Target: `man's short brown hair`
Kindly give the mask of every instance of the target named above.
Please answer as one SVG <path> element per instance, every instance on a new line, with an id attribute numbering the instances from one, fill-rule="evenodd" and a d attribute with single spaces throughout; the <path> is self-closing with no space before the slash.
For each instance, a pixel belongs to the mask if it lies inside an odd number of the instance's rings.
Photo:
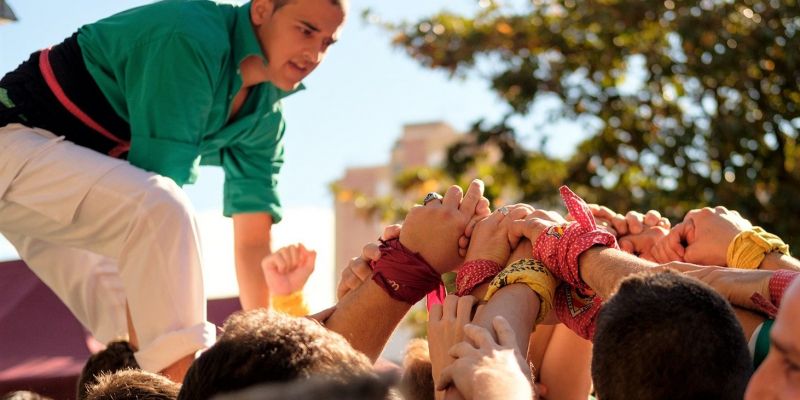
<path id="1" fill-rule="evenodd" d="M 741 399 L 752 371 L 752 363 L 743 332 L 728 302 L 708 286 L 699 281 L 670 271 L 655 274 L 647 273 L 630 277 L 622 282 L 616 294 L 605 303 L 598 318 L 593 348 L 592 376 L 598 398 L 604 400 L 627 399 Z"/>
<path id="2" fill-rule="evenodd" d="M 97 376 L 97 383 L 88 387 L 86 400 L 104 400 L 108 399 L 119 400 L 172 400 L 176 399 L 179 391 L 180 385 L 161 375 L 141 370 L 130 369 L 116 372 L 112 374 L 102 374 Z"/>
<path id="3" fill-rule="evenodd" d="M 222 334 L 216 343 L 199 357 L 187 372 L 179 398 L 195 400 L 208 399 L 219 393 L 231 392 L 260 383 L 285 382 L 297 379 L 307 379 L 312 376 L 326 377 L 334 381 L 344 381 L 351 377 L 372 373 L 371 363 L 365 355 L 353 349 L 343 337 L 306 318 L 298 318 L 262 309 L 234 313 L 224 325 Z"/>

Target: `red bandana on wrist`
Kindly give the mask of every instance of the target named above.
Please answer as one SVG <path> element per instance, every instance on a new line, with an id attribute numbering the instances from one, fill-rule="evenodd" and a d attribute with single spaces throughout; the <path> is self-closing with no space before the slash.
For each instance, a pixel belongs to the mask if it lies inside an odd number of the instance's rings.
<path id="1" fill-rule="evenodd" d="M 570 214 L 576 220 L 573 222 L 551 226 L 537 238 L 533 252 L 534 258 L 542 261 L 549 270 L 557 277 L 563 281 L 585 292 L 589 292 L 590 288 L 584 283 L 580 277 L 578 265 L 578 258 L 583 252 L 596 245 L 600 245 L 618 249 L 616 238 L 608 232 L 597 228 L 594 218 L 585 202 L 566 186 L 562 186 L 560 190 L 561 196 Z"/>
<path id="2" fill-rule="evenodd" d="M 499 264 L 493 261 L 484 259 L 466 261 L 457 272 L 456 283 L 457 290 L 456 295 L 461 296 L 468 295 L 479 285 L 493 278 L 502 271 L 503 267 Z"/>
<path id="3" fill-rule="evenodd" d="M 437 301 L 443 301 L 445 293 L 440 274 L 427 263 L 422 256 L 409 250 L 400 243 L 399 238 L 381 242 L 380 250 L 381 254 L 379 259 L 370 263 L 374 272 L 373 279 L 390 297 L 413 305 L 428 294 L 429 307 Z"/>
<path id="4" fill-rule="evenodd" d="M 596 295 L 585 295 L 563 282 L 557 289 L 554 298 L 554 310 L 559 320 L 563 323 L 571 330 L 583 338 L 591 341 L 595 332 L 596 323 L 596 319 L 602 306 L 602 299 Z"/>

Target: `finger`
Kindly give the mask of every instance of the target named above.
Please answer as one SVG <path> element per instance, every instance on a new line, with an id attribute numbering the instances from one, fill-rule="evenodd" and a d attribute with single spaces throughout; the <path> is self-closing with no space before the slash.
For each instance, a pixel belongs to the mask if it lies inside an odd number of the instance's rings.
<path id="1" fill-rule="evenodd" d="M 470 184 L 459 207 L 459 212 L 467 218 L 471 218 L 476 213 L 476 207 L 483 195 L 484 186 L 482 180 L 475 179 Z"/>
<path id="2" fill-rule="evenodd" d="M 441 391 L 445 390 L 454 383 L 453 380 L 453 370 L 452 363 L 446 367 L 442 369 L 440 375 L 436 388 L 437 391 Z"/>
<path id="3" fill-rule="evenodd" d="M 465 229 L 464 236 L 468 238 L 471 238 L 472 234 L 477 223 L 484 219 L 490 214 L 487 214 L 487 216 L 480 216 L 476 215 L 471 218 L 467 225 Z"/>
<path id="4" fill-rule="evenodd" d="M 643 230 L 643 223 L 642 225 L 643 216 L 641 213 L 634 211 L 630 211 L 626 214 L 625 218 L 628 226 L 628 230 L 630 234 L 640 234 Z"/>
<path id="5" fill-rule="evenodd" d="M 485 197 L 481 197 L 476 205 L 475 216 L 480 217 L 486 217 L 491 213 L 490 204 L 489 200 Z"/>
<path id="6" fill-rule="evenodd" d="M 621 237 L 618 241 L 619 246 L 621 250 L 630 254 L 636 254 L 635 249 L 634 243 L 633 242 L 628 235 L 624 237 Z"/>
<path id="7" fill-rule="evenodd" d="M 402 225 L 398 224 L 393 224 L 385 227 L 381 236 L 381 239 L 385 241 L 395 239 L 399 237 Z"/>
<path id="8" fill-rule="evenodd" d="M 469 356 L 474 354 L 479 350 L 467 341 L 462 341 L 452 346 L 448 351 L 448 355 L 456 359 Z"/>
<path id="9" fill-rule="evenodd" d="M 443 313 L 443 308 L 442 304 L 435 304 L 433 305 L 432 305 L 429 311 L 429 322 L 437 322 L 441 320 Z"/>
<path id="10" fill-rule="evenodd" d="M 460 249 L 465 249 L 468 247 L 470 240 L 469 238 L 463 235 L 459 238 L 458 245 Z"/>
<path id="11" fill-rule="evenodd" d="M 275 259 L 276 255 L 274 253 L 269 255 L 268 255 L 262 259 L 262 264 L 261 262 L 262 270 L 264 270 L 265 271 L 269 269 L 274 269 L 276 268 L 275 263 Z"/>
<path id="12" fill-rule="evenodd" d="M 664 259 L 657 261 L 661 263 L 673 261 L 684 261 L 683 259 L 684 249 L 680 242 L 675 243 L 670 241 L 668 236 L 656 243 L 656 247 L 660 249 Z"/>
<path id="13" fill-rule="evenodd" d="M 370 260 L 372 261 L 380 259 L 380 251 L 378 243 L 369 243 L 362 248 L 361 258 L 365 260 Z"/>
<path id="14" fill-rule="evenodd" d="M 658 226 L 660 226 L 664 228 L 669 229 L 671 228 L 671 224 L 669 220 L 665 217 L 662 217 L 659 222 Z"/>
<path id="15" fill-rule="evenodd" d="M 456 323 L 458 327 L 463 326 L 470 322 L 472 315 L 472 310 L 474 305 L 477 301 L 476 297 L 470 295 L 466 295 L 459 298 L 457 305 Z"/>
<path id="16" fill-rule="evenodd" d="M 654 226 L 658 226 L 662 218 L 660 212 L 656 210 L 649 210 L 644 216 L 643 222 L 645 226 L 651 227 Z"/>
<path id="17" fill-rule="evenodd" d="M 353 275 L 360 281 L 366 280 L 370 277 L 372 273 L 372 269 L 368 263 L 362 259 L 358 259 L 358 261 L 351 266 L 350 270 Z"/>
<path id="18" fill-rule="evenodd" d="M 459 257 L 463 258 L 466 257 L 467 251 L 467 249 L 465 248 L 459 248 L 458 251 Z"/>
<path id="19" fill-rule="evenodd" d="M 293 268 L 300 264 L 300 251 L 298 245 L 292 245 L 288 247 L 287 257 L 288 259 L 288 264 Z"/>
<path id="20" fill-rule="evenodd" d="M 471 324 L 466 324 L 463 329 L 465 336 L 471 340 L 475 344 L 480 348 L 485 349 L 490 349 L 495 348 L 497 344 L 489 331 L 486 329 L 477 325 Z"/>
<path id="21" fill-rule="evenodd" d="M 688 243 L 687 234 L 688 236 L 688 230 L 693 224 L 681 222 L 671 229 L 665 238 L 660 239 L 666 242 L 666 246 L 668 247 L 682 259 L 685 255 L 684 243 Z"/>
<path id="22" fill-rule="evenodd" d="M 456 185 L 452 185 L 447 191 L 442 201 L 442 205 L 446 207 L 453 208 L 458 208 L 461 203 L 463 195 L 462 189 Z"/>
<path id="23" fill-rule="evenodd" d="M 502 347 L 516 349 L 517 345 L 516 335 L 509 323 L 504 317 L 500 316 L 496 316 L 492 321 L 492 326 L 493 326 L 498 339 L 498 342 Z"/>
<path id="24" fill-rule="evenodd" d="M 289 263 L 288 256 L 289 258 L 288 252 L 278 252 L 276 259 L 276 269 L 279 273 L 284 274 L 290 268 Z"/>
<path id="25" fill-rule="evenodd" d="M 614 229 L 620 237 L 629 234 L 628 225 L 625 216 L 619 214 L 615 214 L 611 219 L 611 223 Z"/>
<path id="26" fill-rule="evenodd" d="M 523 219 L 534 212 L 533 208 L 527 205 L 523 204 L 519 204 L 515 205 L 505 206 L 510 210 L 506 216 L 507 219 L 516 220 Z"/>
<path id="27" fill-rule="evenodd" d="M 315 267 L 316 258 L 317 256 L 317 252 L 312 250 L 307 253 L 306 261 L 304 265 L 312 270 L 312 272 Z"/>
<path id="28" fill-rule="evenodd" d="M 455 320 L 459 296 L 454 295 L 450 294 L 446 296 L 444 302 L 442 319 L 451 318 Z"/>

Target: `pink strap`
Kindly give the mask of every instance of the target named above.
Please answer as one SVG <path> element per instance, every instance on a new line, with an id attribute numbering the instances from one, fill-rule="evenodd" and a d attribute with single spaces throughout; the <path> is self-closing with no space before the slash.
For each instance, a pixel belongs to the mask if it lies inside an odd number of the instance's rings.
<path id="1" fill-rule="evenodd" d="M 104 128 L 81 110 L 78 106 L 71 101 L 66 95 L 56 78 L 49 60 L 49 55 L 50 49 L 43 49 L 40 54 L 39 65 L 42 74 L 48 86 L 61 104 L 74 116 L 87 126 L 118 144 L 109 153 L 109 155 L 116 158 L 130 149 L 130 143 L 120 139 Z"/>
<path id="2" fill-rule="evenodd" d="M 463 264 L 457 273 L 456 279 L 457 295 L 462 296 L 469 295 L 476 287 L 493 278 L 503 270 L 502 266 L 494 261 L 483 259 L 469 261 Z"/>

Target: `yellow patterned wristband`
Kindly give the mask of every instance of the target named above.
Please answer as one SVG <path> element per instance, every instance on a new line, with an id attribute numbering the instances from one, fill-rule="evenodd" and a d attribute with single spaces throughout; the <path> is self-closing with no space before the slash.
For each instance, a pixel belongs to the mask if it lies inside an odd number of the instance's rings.
<path id="1" fill-rule="evenodd" d="M 496 291 L 505 286 L 515 283 L 524 283 L 540 297 L 540 307 L 536 322 L 537 324 L 543 321 L 552 308 L 554 294 L 558 281 L 547 268 L 541 262 L 531 259 L 521 259 L 509 265 L 505 268 L 491 281 L 490 286 L 484 298 L 487 302 Z"/>
<path id="2" fill-rule="evenodd" d="M 309 314 L 309 309 L 305 302 L 302 290 L 286 295 L 276 295 L 271 297 L 273 309 L 294 316 L 305 316 Z"/>
<path id="3" fill-rule="evenodd" d="M 757 269 L 768 253 L 776 251 L 789 256 L 789 246 L 786 244 L 777 236 L 768 232 L 761 228 L 756 226 L 749 230 L 740 232 L 729 245 L 727 253 L 727 266 L 732 268 L 747 269 Z"/>

